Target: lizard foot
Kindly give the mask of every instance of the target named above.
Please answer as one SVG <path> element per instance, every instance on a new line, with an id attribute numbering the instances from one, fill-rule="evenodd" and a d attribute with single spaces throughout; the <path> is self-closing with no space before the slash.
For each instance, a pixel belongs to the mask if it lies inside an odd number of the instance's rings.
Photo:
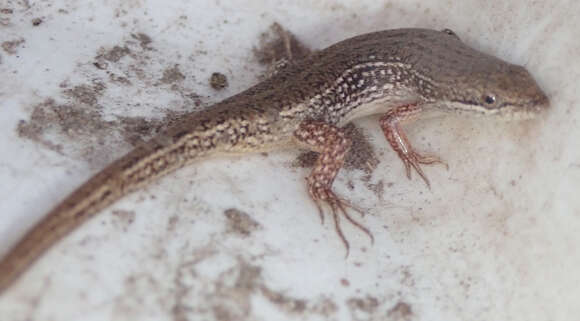
<path id="1" fill-rule="evenodd" d="M 412 120 L 418 116 L 422 110 L 420 106 L 413 104 L 408 104 L 392 109 L 382 116 L 380 120 L 380 125 L 387 140 L 393 149 L 404 163 L 407 177 L 411 179 L 411 168 L 413 168 L 425 182 L 428 188 L 430 188 L 430 183 L 427 177 L 422 170 L 420 165 L 443 164 L 448 169 L 448 165 L 438 157 L 433 155 L 422 155 L 414 151 L 414 150 L 407 137 L 401 127 L 401 122 Z"/>
<path id="2" fill-rule="evenodd" d="M 308 176 L 307 180 L 309 187 L 309 194 L 314 201 L 318 209 L 322 224 L 324 221 L 324 212 L 321 204 L 325 204 L 330 207 L 336 231 L 344 245 L 346 249 L 346 258 L 349 255 L 350 245 L 343 232 L 340 225 L 340 217 L 342 216 L 347 219 L 350 223 L 369 236 L 371 243 L 374 243 L 374 237 L 370 230 L 356 220 L 348 213 L 347 209 L 351 209 L 357 212 L 362 216 L 364 216 L 364 212 L 359 208 L 355 206 L 348 201 L 338 196 L 328 187 L 317 186 L 317 183 Z"/>
<path id="3" fill-rule="evenodd" d="M 415 169 L 415 170 L 423 180 L 426 184 L 429 189 L 430 187 L 430 182 L 425 174 L 421 168 L 421 164 L 425 165 L 440 164 L 444 165 L 448 169 L 449 167 L 447 163 L 442 160 L 438 157 L 433 155 L 422 155 L 418 153 L 411 149 L 410 149 L 403 153 L 399 153 L 399 156 L 403 162 L 405 166 L 406 172 L 406 176 L 411 180 L 411 168 Z"/>

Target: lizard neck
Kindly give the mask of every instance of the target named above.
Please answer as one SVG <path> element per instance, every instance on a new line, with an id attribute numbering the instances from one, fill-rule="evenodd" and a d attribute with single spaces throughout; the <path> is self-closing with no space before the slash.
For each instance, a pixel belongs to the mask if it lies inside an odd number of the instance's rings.
<path id="1" fill-rule="evenodd" d="M 362 62 L 345 69 L 336 76 L 333 81 L 329 81 L 322 89 L 308 97 L 302 103 L 294 105 L 297 110 L 303 113 L 304 118 L 310 118 L 341 126 L 354 119 L 375 114 L 382 114 L 395 107 L 406 104 L 426 101 L 426 99 L 416 87 L 420 81 L 427 91 L 431 85 L 418 79 L 408 64 L 394 61 L 379 61 L 375 60 Z"/>

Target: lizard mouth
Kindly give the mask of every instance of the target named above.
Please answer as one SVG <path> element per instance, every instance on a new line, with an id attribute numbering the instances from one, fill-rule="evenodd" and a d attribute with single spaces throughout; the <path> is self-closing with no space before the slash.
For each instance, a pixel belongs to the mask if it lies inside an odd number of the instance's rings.
<path id="1" fill-rule="evenodd" d="M 529 120 L 537 118 L 540 113 L 539 111 L 523 110 L 519 110 L 517 111 L 513 111 L 506 113 L 498 115 L 500 120 L 507 121 L 505 122 L 518 121 Z"/>
<path id="2" fill-rule="evenodd" d="M 507 108 L 502 112 L 499 113 L 500 118 L 510 121 L 524 120 L 533 119 L 544 113 L 548 110 L 550 106 L 550 102 L 548 97 L 544 93 L 540 93 L 539 95 L 535 97 L 531 100 L 519 106 L 514 106 L 511 108 Z"/>

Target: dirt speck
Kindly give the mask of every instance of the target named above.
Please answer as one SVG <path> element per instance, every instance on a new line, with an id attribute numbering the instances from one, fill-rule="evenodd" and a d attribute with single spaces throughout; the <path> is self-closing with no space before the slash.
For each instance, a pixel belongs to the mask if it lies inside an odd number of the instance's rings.
<path id="1" fill-rule="evenodd" d="M 399 302 L 389 310 L 387 314 L 393 321 L 407 321 L 412 319 L 413 313 L 411 306 L 407 303 L 403 302 Z"/>
<path id="2" fill-rule="evenodd" d="M 103 59 L 110 62 L 117 62 L 122 58 L 130 54 L 131 52 L 129 48 L 125 46 L 114 46 L 114 47 L 108 50 L 106 50 L 103 48 L 100 49 L 100 53 L 95 57 L 97 61 Z"/>
<path id="3" fill-rule="evenodd" d="M 94 64 L 93 65 L 97 68 L 103 70 L 107 69 L 108 65 L 106 62 L 102 61 L 96 61 L 92 63 Z"/>
<path id="4" fill-rule="evenodd" d="M 271 302 L 286 311 L 292 313 L 302 313 L 306 310 L 307 306 L 305 300 L 292 298 L 288 296 L 282 294 L 278 292 L 273 291 L 265 286 L 262 286 L 261 290 L 263 295 Z"/>
<path id="5" fill-rule="evenodd" d="M 68 96 L 72 98 L 77 102 L 89 105 L 95 105 L 105 88 L 105 85 L 102 83 L 97 83 L 93 85 L 78 85 L 70 89 L 65 89 L 63 93 Z"/>
<path id="6" fill-rule="evenodd" d="M 114 220 L 113 221 L 113 226 L 115 226 L 122 229 L 123 231 L 127 231 L 128 227 L 134 222 L 136 214 L 134 211 L 120 210 L 113 210 L 112 212 Z"/>
<path id="7" fill-rule="evenodd" d="M 376 311 L 379 306 L 379 302 L 377 298 L 369 296 L 362 298 L 352 298 L 347 300 L 347 306 L 350 308 L 351 312 L 357 311 L 361 311 L 366 313 L 371 314 Z"/>
<path id="8" fill-rule="evenodd" d="M 38 26 L 43 23 L 43 19 L 39 17 L 32 19 L 31 23 L 32 23 L 33 26 Z"/>
<path id="9" fill-rule="evenodd" d="M 238 273 L 238 277 L 236 281 L 234 286 L 239 289 L 248 290 L 255 290 L 259 281 L 261 280 L 261 268 L 257 266 L 251 265 L 245 262 L 240 261 Z"/>
<path id="10" fill-rule="evenodd" d="M 127 77 L 116 75 L 112 73 L 110 73 L 109 76 L 109 80 L 114 83 L 116 83 L 127 86 L 132 84 L 130 80 Z M 97 68 L 101 69 L 105 69 L 103 68 L 95 62 L 94 64 Z"/>
<path id="11" fill-rule="evenodd" d="M 2 48 L 7 54 L 12 55 L 16 55 L 18 48 L 26 41 L 22 38 L 21 38 L 9 41 L 4 41 L 1 45 Z"/>
<path id="12" fill-rule="evenodd" d="M 383 198 L 385 188 L 384 183 L 384 182 L 381 178 L 376 184 L 367 183 L 366 185 L 369 190 L 371 190 L 381 201 Z"/>
<path id="13" fill-rule="evenodd" d="M 152 42 L 152 41 L 151 37 L 146 34 L 142 33 L 137 33 L 131 35 L 133 39 L 137 40 L 142 48 L 142 49 L 147 50 L 151 50 L 153 49 L 149 46 Z"/>
<path id="14" fill-rule="evenodd" d="M 401 270 L 401 284 L 411 287 L 415 285 L 415 280 L 413 275 L 409 268 L 409 266 L 403 266 Z"/>
<path id="15" fill-rule="evenodd" d="M 285 59 L 291 61 L 295 61 L 303 59 L 311 54 L 311 50 L 297 39 L 295 36 L 284 28 L 278 23 L 274 23 L 270 26 L 269 30 L 261 35 L 259 47 L 254 48 L 254 54 L 260 64 L 271 65 L 280 60 Z"/>
<path id="16" fill-rule="evenodd" d="M 220 321 L 226 321 L 235 320 L 237 319 L 236 314 L 232 310 L 225 306 L 221 305 L 216 305 L 212 307 L 212 308 L 215 319 L 215 320 Z"/>
<path id="17" fill-rule="evenodd" d="M 165 84 L 169 84 L 182 81 L 185 79 L 185 75 L 179 70 L 179 66 L 178 65 L 174 65 L 173 67 L 165 69 L 162 77 L 160 80 L 160 82 Z"/>
<path id="18" fill-rule="evenodd" d="M 237 209 L 232 208 L 224 211 L 224 215 L 226 216 L 227 220 L 227 226 L 228 232 L 232 232 L 239 235 L 244 236 L 248 236 L 253 232 L 263 227 L 246 213 Z"/>
<path id="19" fill-rule="evenodd" d="M 223 74 L 218 72 L 214 72 L 211 76 L 209 81 L 212 88 L 216 90 L 220 90 L 228 86 L 228 82 L 227 77 Z"/>
<path id="20" fill-rule="evenodd" d="M 11 24 L 11 20 L 14 10 L 10 8 L 0 8 L 0 26 L 10 26 Z"/>
<path id="21" fill-rule="evenodd" d="M 289 296 L 281 292 L 272 290 L 263 284 L 260 288 L 262 295 L 281 310 L 289 314 L 305 316 L 309 314 L 314 314 L 323 316 L 323 319 L 333 319 L 329 317 L 336 314 L 338 307 L 330 298 L 323 297 L 310 301 Z"/>
<path id="22" fill-rule="evenodd" d="M 179 221 L 179 216 L 174 215 L 169 218 L 167 226 L 167 230 L 168 232 L 172 232 L 175 231 L 176 228 Z"/>
<path id="23" fill-rule="evenodd" d="M 143 302 L 146 302 L 146 295 L 158 289 L 159 285 L 156 279 L 151 274 L 145 273 L 131 273 L 122 280 L 121 285 L 124 292 L 114 301 L 114 307 L 112 311 L 118 317 L 114 317 L 111 319 L 134 319 L 137 311 L 142 311 Z"/>

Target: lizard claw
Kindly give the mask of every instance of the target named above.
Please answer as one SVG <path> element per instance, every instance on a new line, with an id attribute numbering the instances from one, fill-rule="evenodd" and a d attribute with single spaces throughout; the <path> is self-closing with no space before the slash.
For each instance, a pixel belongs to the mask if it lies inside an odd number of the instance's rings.
<path id="1" fill-rule="evenodd" d="M 374 237 L 368 228 L 363 225 L 350 216 L 347 209 L 351 209 L 357 212 L 362 216 L 364 216 L 364 211 L 350 203 L 350 202 L 338 196 L 329 188 L 322 187 L 318 188 L 313 186 L 309 189 L 310 197 L 314 200 L 319 211 L 319 214 L 323 223 L 324 221 L 324 213 L 321 204 L 326 204 L 330 207 L 335 226 L 335 229 L 346 249 L 346 258 L 349 255 L 350 245 L 343 233 L 340 224 L 340 217 L 342 216 L 348 220 L 349 222 L 369 236 L 372 244 L 374 244 Z"/>
<path id="2" fill-rule="evenodd" d="M 430 182 L 425 174 L 422 169 L 420 165 L 443 164 L 448 170 L 449 168 L 448 164 L 438 157 L 433 155 L 422 155 L 410 149 L 406 154 L 399 155 L 405 166 L 407 178 L 411 180 L 411 167 L 416 171 L 426 184 L 430 190 Z"/>

